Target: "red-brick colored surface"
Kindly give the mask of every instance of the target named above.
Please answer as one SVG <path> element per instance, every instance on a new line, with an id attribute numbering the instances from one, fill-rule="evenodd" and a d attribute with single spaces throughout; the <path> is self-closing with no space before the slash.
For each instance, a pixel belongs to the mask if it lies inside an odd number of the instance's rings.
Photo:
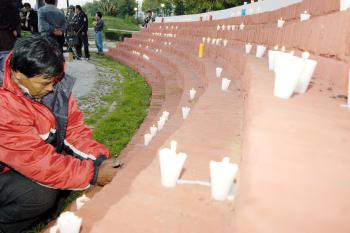
<path id="1" fill-rule="evenodd" d="M 120 156 L 126 163 L 111 184 L 107 185 L 76 214 L 83 217 L 83 232 L 136 232 L 182 232 L 297 233 L 331 232 L 344 233 L 350 232 L 350 185 L 350 163 L 348 149 L 350 145 L 350 110 L 338 107 L 346 101 L 343 97 L 347 90 L 348 60 L 349 12 L 338 12 L 339 0 L 308 0 L 280 10 L 259 15 L 235 18 L 220 21 L 172 24 L 153 24 L 148 29 L 134 35 L 108 52 L 109 56 L 133 68 L 142 74 L 152 88 L 152 100 L 149 114 L 129 145 Z M 283 45 L 299 54 L 307 49 L 319 63 L 309 89 L 304 95 L 294 95 L 289 101 L 273 97 L 274 74 L 268 70 L 267 58 L 260 59 L 244 54 L 244 44 L 248 42 L 272 47 L 276 44 Z M 209 187 L 194 185 L 179 185 L 170 189 L 161 186 L 157 153 L 160 148 L 169 147 L 170 140 L 178 140 L 178 150 L 189 154 L 180 179 L 209 181 L 209 160 L 222 160 L 225 155 L 240 165 L 240 172 L 237 180 L 235 200 L 221 203 L 211 200 Z M 143 146 L 143 136 L 156 121 L 164 110 L 170 111 L 170 118 L 164 129 L 153 139 L 149 146 Z M 203 37 L 219 37 L 230 40 L 228 47 L 205 45 L 205 58 L 197 59 L 198 45 Z M 244 21 L 248 25 L 244 31 L 217 32 L 216 24 L 239 24 Z M 224 67 L 223 76 L 232 80 L 228 92 L 220 91 L 221 80 L 215 77 L 215 66 Z M 312 15 L 311 21 L 298 22 L 299 13 L 307 9 Z M 191 113 L 187 120 L 182 119 L 181 106 L 191 106 Z M 177 34 L 176 39 L 152 36 L 156 32 Z M 276 22 L 281 16 L 288 21 L 283 29 L 277 29 Z M 195 101 L 189 101 L 189 91 L 193 87 L 198 91 Z M 149 61 L 142 59 L 143 53 L 150 57 Z M 141 56 L 133 55 L 132 50 L 140 52 Z M 163 42 L 172 42 L 172 46 L 166 46 Z M 156 53 L 155 49 L 162 49 L 163 53 Z M 149 38 L 155 39 L 153 43 L 149 42 Z M 170 26 L 179 26 L 176 30 Z"/>

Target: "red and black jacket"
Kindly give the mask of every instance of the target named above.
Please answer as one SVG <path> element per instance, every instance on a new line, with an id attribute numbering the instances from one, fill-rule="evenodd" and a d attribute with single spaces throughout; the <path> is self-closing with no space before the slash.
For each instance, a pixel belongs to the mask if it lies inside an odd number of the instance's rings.
<path id="1" fill-rule="evenodd" d="M 24 95 L 18 86 L 11 78 L 11 70 L 10 65 L 11 55 L 0 53 L 0 83 L 3 78 L 0 93 L 0 175 L 12 169 L 32 180 L 42 185 L 58 189 L 85 189 L 96 182 L 99 165 L 110 155 L 107 147 L 93 140 L 91 130 L 84 124 L 83 115 L 79 110 L 71 92 L 75 80 L 67 75 L 55 86 L 53 92 L 48 95 L 39 103 Z"/>

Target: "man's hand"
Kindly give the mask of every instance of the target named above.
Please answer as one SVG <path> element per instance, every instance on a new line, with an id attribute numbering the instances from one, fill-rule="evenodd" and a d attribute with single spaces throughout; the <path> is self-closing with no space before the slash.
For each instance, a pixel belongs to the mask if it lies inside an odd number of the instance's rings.
<path id="1" fill-rule="evenodd" d="M 97 184 L 101 186 L 103 186 L 111 182 L 113 178 L 116 174 L 119 167 L 120 168 L 121 167 L 123 163 L 119 160 L 113 159 L 109 159 L 104 161 L 103 161 L 99 168 L 99 171 L 97 179 Z"/>
<path id="2" fill-rule="evenodd" d="M 17 37 L 18 35 L 16 30 L 13 30 L 12 32 L 14 37 Z"/>

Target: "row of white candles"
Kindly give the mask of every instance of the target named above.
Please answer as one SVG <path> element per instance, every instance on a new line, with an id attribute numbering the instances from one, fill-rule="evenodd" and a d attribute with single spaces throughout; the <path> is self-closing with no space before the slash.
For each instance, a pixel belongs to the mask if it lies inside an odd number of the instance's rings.
<path id="1" fill-rule="evenodd" d="M 57 224 L 54 226 L 50 228 L 50 233 L 55 233 L 59 230 L 60 233 L 79 233 L 80 231 L 81 226 L 82 222 L 82 218 L 77 216 L 72 212 L 68 211 L 66 211 L 61 214 L 57 220 Z M 89 199 L 85 194 L 80 197 L 76 199 L 76 209 L 78 210 L 89 201 L 90 201 L 90 197 Z"/>
<path id="2" fill-rule="evenodd" d="M 221 44 L 226 47 L 228 44 L 228 40 L 220 38 L 217 38 L 203 37 L 202 40 L 203 43 L 212 44 L 212 45 L 216 45 L 220 46 Z"/>
<path id="3" fill-rule="evenodd" d="M 192 184 L 202 184 L 206 185 L 206 182 L 190 181 L 186 181 L 178 182 L 182 170 L 184 166 L 186 160 L 188 156 L 184 153 L 177 153 L 177 147 L 178 143 L 173 140 L 170 143 L 170 148 L 164 148 L 159 151 L 159 157 L 161 177 L 161 182 L 162 186 L 166 187 L 171 188 L 175 187 L 177 183 Z M 221 162 L 211 161 L 209 162 L 210 178 L 211 195 L 213 199 L 223 201 L 227 199 L 231 190 L 233 187 L 233 182 L 235 178 L 239 168 L 237 164 L 230 163 L 229 158 L 225 157 Z"/>
<path id="4" fill-rule="evenodd" d="M 172 44 L 172 42 L 164 42 L 163 44 L 166 46 L 171 46 Z"/>
<path id="5" fill-rule="evenodd" d="M 178 27 L 179 26 L 175 26 L 171 25 L 172 26 L 165 26 L 165 29 L 176 29 L 177 31 Z M 162 29 L 162 26 L 159 26 L 159 29 Z"/>
<path id="6" fill-rule="evenodd" d="M 317 61 L 309 59 L 310 53 L 306 51 L 302 53 L 301 58 L 294 55 L 294 51 L 289 52 L 285 52 L 285 47 L 282 47 L 282 51 L 278 51 L 278 46 L 274 46 L 274 50 L 269 50 L 268 54 L 269 60 L 269 69 L 275 72 L 274 96 L 281 98 L 287 99 L 291 97 L 293 93 L 297 93 L 301 94 L 305 93 L 308 87 L 315 69 L 317 65 Z"/>
<path id="7" fill-rule="evenodd" d="M 266 51 L 266 46 L 262 45 L 257 45 L 256 52 L 256 57 L 258 58 L 262 58 L 264 55 Z M 245 46 L 245 52 L 246 54 L 250 54 L 251 51 L 253 47 L 253 45 L 249 43 L 248 42 Z"/>
<path id="8" fill-rule="evenodd" d="M 226 31 L 232 31 L 236 30 L 236 28 L 240 30 L 244 30 L 245 26 L 244 23 L 239 24 L 241 25 L 217 25 L 217 31 L 223 30 L 222 31 L 228 30 Z"/>
<path id="9" fill-rule="evenodd" d="M 229 86 L 231 82 L 231 80 L 223 77 L 222 79 L 221 86 L 221 90 L 226 91 L 227 91 Z M 217 67 L 216 70 L 216 78 L 221 78 L 221 76 L 223 69 L 222 67 Z"/>
<path id="10" fill-rule="evenodd" d="M 157 127 L 154 125 L 150 127 L 150 132 L 144 135 L 144 145 L 147 146 L 148 146 L 152 139 L 156 136 L 157 132 L 162 130 L 166 122 L 169 118 L 170 113 L 166 111 L 163 111 L 162 116 L 160 118 L 157 122 Z"/>

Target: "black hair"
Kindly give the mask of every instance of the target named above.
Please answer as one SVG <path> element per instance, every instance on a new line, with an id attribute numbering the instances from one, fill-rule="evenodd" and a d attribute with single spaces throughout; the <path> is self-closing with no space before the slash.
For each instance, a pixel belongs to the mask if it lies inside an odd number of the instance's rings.
<path id="1" fill-rule="evenodd" d="M 80 11 L 82 11 L 82 9 L 80 5 L 77 5 L 75 6 L 77 10 L 78 9 Z"/>
<path id="2" fill-rule="evenodd" d="M 71 5 L 70 4 L 69 9 L 71 9 L 75 10 L 75 6 Z"/>
<path id="3" fill-rule="evenodd" d="M 99 11 L 97 11 L 96 14 L 99 18 L 102 18 L 102 13 Z"/>
<path id="4" fill-rule="evenodd" d="M 23 7 L 26 7 L 31 8 L 31 7 L 30 3 L 25 3 L 24 2 Z"/>
<path id="5" fill-rule="evenodd" d="M 11 60 L 11 70 L 20 72 L 25 75 L 29 78 L 39 75 L 43 75 L 49 78 L 55 77 L 59 75 L 63 74 L 64 68 L 64 57 L 57 42 L 53 39 L 49 37 L 45 37 L 37 35 L 32 36 L 18 39 L 15 44 L 13 50 L 13 56 Z"/>
<path id="6" fill-rule="evenodd" d="M 45 3 L 49 4 L 54 5 L 56 4 L 56 0 L 45 0 Z"/>

